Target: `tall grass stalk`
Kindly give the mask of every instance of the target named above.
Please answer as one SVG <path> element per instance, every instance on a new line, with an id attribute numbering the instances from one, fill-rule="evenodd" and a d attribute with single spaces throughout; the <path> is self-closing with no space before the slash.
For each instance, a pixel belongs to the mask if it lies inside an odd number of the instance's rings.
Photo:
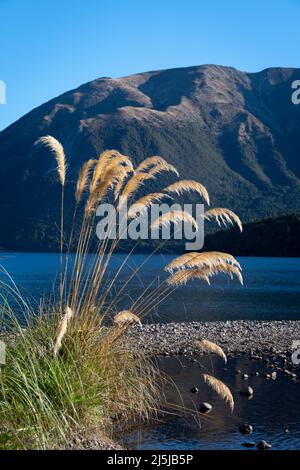
<path id="1" fill-rule="evenodd" d="M 0 448 L 59 448 L 68 446 L 74 435 L 108 435 L 113 427 L 113 420 L 147 420 L 156 413 L 159 403 L 160 386 L 159 375 L 152 362 L 131 344 L 127 344 L 126 332 L 131 323 L 140 323 L 142 318 L 167 299 L 177 287 L 193 279 L 200 279 L 209 283 L 211 278 L 220 273 L 242 280 L 240 265 L 231 255 L 218 252 L 189 253 L 178 257 L 165 267 L 166 278 L 159 282 L 161 272 L 132 302 L 128 309 L 120 312 L 118 308 L 119 299 L 126 294 L 131 279 L 139 274 L 146 260 L 135 269 L 116 294 L 117 285 L 137 245 L 133 246 L 115 273 L 109 276 L 112 259 L 122 238 L 121 224 L 115 227 L 113 217 L 108 223 L 108 234 L 116 229 L 116 239 L 98 241 L 95 249 L 95 217 L 97 205 L 105 201 L 114 201 L 117 213 L 127 205 L 129 218 L 134 219 L 141 210 L 148 210 L 153 203 L 194 191 L 208 206 L 209 196 L 205 186 L 192 180 L 178 180 L 155 193 L 146 193 L 147 183 L 155 180 L 163 171 L 178 178 L 178 171 L 161 157 L 155 156 L 146 159 L 134 169 L 130 158 L 115 150 L 103 151 L 97 160 L 88 160 L 80 170 L 74 197 L 74 209 L 68 242 L 64 240 L 64 198 L 67 181 L 66 158 L 62 145 L 50 135 L 40 139 L 39 143 L 49 148 L 56 160 L 61 189 L 60 234 L 60 272 L 59 301 L 55 303 L 45 301 L 42 308 L 36 309 L 26 305 L 13 283 L 13 287 L 1 285 L 8 296 L 15 295 L 22 307 L 23 323 L 18 320 L 7 299 L 3 298 L 1 310 L 7 333 L 12 340 L 8 342 L 7 364 L 0 369 L 0 422 L 5 432 L 0 434 Z M 240 218 L 228 209 L 207 209 L 203 217 L 208 221 L 214 219 L 220 224 L 236 223 L 242 229 Z M 177 221 L 188 221 L 197 229 L 197 221 L 185 211 L 171 211 L 154 221 L 153 226 L 173 224 L 175 232 Z M 210 378 L 205 379 L 233 407 L 228 390 Z M 221 349 L 211 343 L 201 342 L 202 347 L 221 355 Z M 81 221 L 75 236 L 77 218 Z M 144 196 L 137 196 L 143 186 Z M 64 245 L 67 253 L 63 258 Z M 152 252 L 157 251 L 164 242 Z"/>

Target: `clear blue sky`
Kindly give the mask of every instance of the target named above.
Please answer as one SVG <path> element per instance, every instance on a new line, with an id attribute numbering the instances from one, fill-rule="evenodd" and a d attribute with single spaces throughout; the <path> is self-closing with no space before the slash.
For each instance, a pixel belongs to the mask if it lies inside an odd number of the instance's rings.
<path id="1" fill-rule="evenodd" d="M 83 83 L 101 76 L 116 77 L 149 70 L 213 63 L 233 66 L 245 71 L 257 71 L 270 66 L 284 66 L 299 67 L 300 45 L 300 0 L 113 0 L 0 0 L 0 80 L 5 81 L 7 88 L 7 105 L 0 105 L 0 130 L 33 108 L 54 97 Z"/>

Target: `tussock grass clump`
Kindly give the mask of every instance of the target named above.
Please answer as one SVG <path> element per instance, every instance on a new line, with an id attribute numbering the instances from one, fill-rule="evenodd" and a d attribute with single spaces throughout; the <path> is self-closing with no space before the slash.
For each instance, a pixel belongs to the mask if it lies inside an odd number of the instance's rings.
<path id="1" fill-rule="evenodd" d="M 6 299 L 1 307 L 2 319 L 9 323 L 8 330 L 13 338 L 7 345 L 7 363 L 0 368 L 0 420 L 2 431 L 0 435 L 0 448 L 43 449 L 66 447 L 77 433 L 84 436 L 110 435 L 113 421 L 122 422 L 147 420 L 156 413 L 160 403 L 160 384 L 159 375 L 152 362 L 131 344 L 127 344 L 125 333 L 132 323 L 137 323 L 171 295 L 175 288 L 191 280 L 200 279 L 209 282 L 214 275 L 221 273 L 242 280 L 240 265 L 231 255 L 219 252 L 189 253 L 176 258 L 165 269 L 169 275 L 154 288 L 155 280 L 133 299 L 130 308 L 119 312 L 118 303 L 133 276 L 138 276 L 144 261 L 118 290 L 116 286 L 133 250 L 127 255 L 118 270 L 109 277 L 112 257 L 122 237 L 121 225 L 116 227 L 114 218 L 108 222 L 107 239 L 98 242 L 95 253 L 90 254 L 95 238 L 95 219 L 97 206 L 104 201 L 114 201 L 117 213 L 121 213 L 126 203 L 129 218 L 134 219 L 142 211 L 146 211 L 154 203 L 193 191 L 209 206 L 209 196 L 205 186 L 192 180 L 178 180 L 157 192 L 147 193 L 135 200 L 136 193 L 164 172 L 178 179 L 178 171 L 161 157 L 156 156 L 148 158 L 134 168 L 129 157 L 115 150 L 107 150 L 101 153 L 98 159 L 90 159 L 81 167 L 74 192 L 74 212 L 68 238 L 64 229 L 64 195 L 67 182 L 67 160 L 62 145 L 50 135 L 39 139 L 38 144 L 49 149 L 56 161 L 61 190 L 59 295 L 55 302 L 47 300 L 37 309 L 26 304 L 13 283 L 13 290 L 24 311 L 23 325 L 19 324 Z M 173 223 L 175 231 L 178 222 L 189 222 L 194 229 L 199 229 L 196 220 L 184 210 L 173 210 L 157 218 L 152 225 L 158 229 Z M 242 229 L 239 217 L 228 209 L 208 209 L 203 216 L 205 220 L 215 219 L 219 223 L 235 223 Z M 225 385 L 210 376 L 205 376 L 205 381 L 233 406 L 233 399 Z M 204 350 L 224 356 L 222 349 L 212 343 L 202 341 L 200 345 Z M 109 242 L 111 232 L 115 233 L 114 239 Z"/>
<path id="2" fill-rule="evenodd" d="M 102 439 L 102 436 L 111 436 L 115 422 L 112 420 L 117 418 L 120 426 L 135 420 L 147 420 L 154 416 L 157 406 L 159 383 L 157 373 L 149 360 L 132 347 L 128 347 L 120 339 L 123 334 L 122 326 L 117 326 L 109 330 L 100 324 L 98 328 L 85 331 L 73 328 L 66 331 L 60 319 L 41 318 L 29 324 L 25 330 L 15 324 L 13 340 L 7 344 L 6 364 L 0 371 L 0 449 L 43 449 L 66 448 L 78 434 L 84 439 Z M 59 341 L 53 341 L 60 332 Z"/>

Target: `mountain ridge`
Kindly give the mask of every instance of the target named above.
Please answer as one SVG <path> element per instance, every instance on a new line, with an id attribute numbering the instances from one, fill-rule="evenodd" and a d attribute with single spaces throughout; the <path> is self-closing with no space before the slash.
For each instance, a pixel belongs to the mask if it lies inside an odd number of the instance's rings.
<path id="1" fill-rule="evenodd" d="M 152 154 L 159 154 L 178 167 L 181 176 L 197 179 L 207 186 L 214 205 L 228 206 L 238 212 L 243 222 L 300 210 L 300 141 L 300 106 L 291 104 L 292 82 L 300 77 L 300 69 L 275 67 L 248 73 L 229 67 L 207 64 L 198 66 L 158 70 L 117 78 L 99 78 L 66 92 L 36 108 L 0 132 L 1 179 L 0 202 L 2 215 L 0 242 L 3 246 L 14 237 L 22 237 L 22 231 L 28 233 L 28 220 L 33 231 L 41 225 L 45 227 L 57 219 L 57 212 L 52 205 L 58 199 L 53 169 L 54 163 L 45 152 L 32 147 L 37 138 L 50 133 L 64 144 L 70 167 L 70 178 L 74 183 L 75 175 L 83 161 L 108 148 L 114 148 L 131 156 L 135 164 Z M 66 192 L 72 192 L 72 182 Z"/>

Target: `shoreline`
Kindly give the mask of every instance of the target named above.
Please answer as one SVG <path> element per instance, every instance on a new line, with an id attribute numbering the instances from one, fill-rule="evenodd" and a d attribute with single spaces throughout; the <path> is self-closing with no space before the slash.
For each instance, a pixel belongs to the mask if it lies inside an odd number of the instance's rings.
<path id="1" fill-rule="evenodd" d="M 146 354 L 167 356 L 172 355 L 203 355 L 201 351 L 195 347 L 194 341 L 204 339 L 211 341 L 219 345 L 229 357 L 242 356 L 252 359 L 262 360 L 267 356 L 274 356 L 290 363 L 292 368 L 298 367 L 291 363 L 292 345 L 293 341 L 300 340 L 300 320 L 261 321 L 257 320 L 235 320 L 227 321 L 173 323 L 164 323 L 136 325 L 131 326 L 127 334 L 128 339 L 133 341 L 137 348 Z"/>

